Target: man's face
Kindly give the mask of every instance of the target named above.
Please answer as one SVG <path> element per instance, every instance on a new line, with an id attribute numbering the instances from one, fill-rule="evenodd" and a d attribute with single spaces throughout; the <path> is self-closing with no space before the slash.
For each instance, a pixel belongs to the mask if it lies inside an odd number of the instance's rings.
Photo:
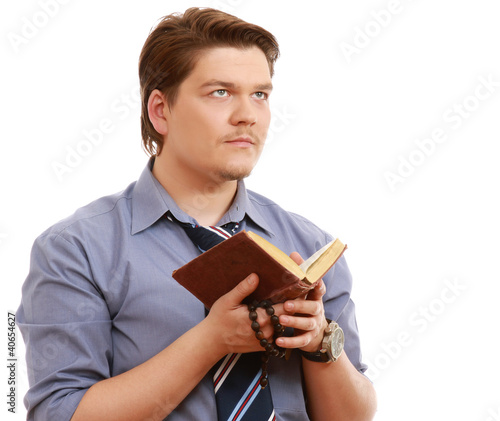
<path id="1" fill-rule="evenodd" d="M 248 176 L 257 162 L 263 147 L 270 122 L 270 111 L 268 98 L 272 88 L 268 63 L 262 51 L 256 47 L 245 50 L 227 47 L 211 49 L 203 52 L 189 77 L 180 86 L 175 104 L 170 110 L 166 106 L 163 112 L 167 121 L 167 132 L 161 153 L 178 171 L 180 175 L 191 178 L 206 179 L 216 182 L 240 179 Z"/>

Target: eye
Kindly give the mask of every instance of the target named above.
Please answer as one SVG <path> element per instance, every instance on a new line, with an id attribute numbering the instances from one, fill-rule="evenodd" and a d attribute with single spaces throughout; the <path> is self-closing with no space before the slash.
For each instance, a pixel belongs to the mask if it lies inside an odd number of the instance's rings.
<path id="1" fill-rule="evenodd" d="M 212 96 L 221 98 L 229 95 L 227 91 L 228 90 L 223 89 L 219 89 L 214 91 L 211 93 Z"/>
<path id="2" fill-rule="evenodd" d="M 268 94 L 264 92 L 258 92 L 254 93 L 254 95 L 257 99 L 264 100 L 268 99 Z"/>

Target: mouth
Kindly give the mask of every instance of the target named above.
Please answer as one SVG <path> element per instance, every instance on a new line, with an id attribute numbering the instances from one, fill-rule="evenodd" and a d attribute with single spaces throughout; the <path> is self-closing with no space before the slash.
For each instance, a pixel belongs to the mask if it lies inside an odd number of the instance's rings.
<path id="1" fill-rule="evenodd" d="M 233 146 L 243 148 L 248 148 L 252 147 L 255 143 L 252 138 L 251 138 L 247 136 L 242 136 L 237 138 L 229 140 L 224 143 L 226 143 Z"/>

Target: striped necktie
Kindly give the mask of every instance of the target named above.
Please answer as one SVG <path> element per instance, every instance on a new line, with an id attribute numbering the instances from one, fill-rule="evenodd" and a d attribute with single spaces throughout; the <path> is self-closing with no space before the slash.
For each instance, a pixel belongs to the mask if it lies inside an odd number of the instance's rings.
<path id="1" fill-rule="evenodd" d="M 263 376 L 261 365 L 261 352 L 229 354 L 215 365 L 212 370 L 218 417 L 218 421 L 276 421 L 269 384 L 264 390 L 260 386 L 260 381 Z M 231 222 L 220 227 L 214 226 L 204 227 L 180 222 L 168 211 L 165 218 L 182 226 L 190 239 L 203 252 L 230 237 L 238 230 L 240 224 Z"/>

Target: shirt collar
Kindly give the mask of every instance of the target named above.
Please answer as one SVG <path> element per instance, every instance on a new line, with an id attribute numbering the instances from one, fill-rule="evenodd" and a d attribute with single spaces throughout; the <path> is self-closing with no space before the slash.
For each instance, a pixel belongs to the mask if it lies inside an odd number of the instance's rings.
<path id="1" fill-rule="evenodd" d="M 275 235 L 270 225 L 267 221 L 264 215 L 261 214 L 261 207 L 255 206 L 254 202 L 250 200 L 250 198 L 246 189 L 243 181 L 241 180 L 238 184 L 238 192 L 236 198 L 237 200 L 241 193 L 242 206 L 244 210 L 246 215 L 257 225 L 273 236 Z"/>
<path id="2" fill-rule="evenodd" d="M 173 199 L 153 175 L 152 170 L 154 162 L 154 157 L 152 157 L 143 171 L 134 188 L 132 198 L 132 219 L 131 234 L 133 235 L 148 228 L 161 218 L 166 212 L 170 210 L 176 219 L 182 222 L 195 223 L 194 219 L 181 210 Z M 255 223 L 268 232 L 272 234 L 272 231 L 268 224 L 258 210 L 249 199 L 248 194 L 244 183 L 241 179 L 238 183 L 237 194 L 230 208 L 218 223 L 220 225 L 230 222 L 239 222 L 243 220 L 246 214 Z"/>
<path id="3" fill-rule="evenodd" d="M 149 227 L 164 215 L 168 208 L 163 199 L 154 182 L 155 179 L 151 171 L 155 158 L 151 158 L 142 173 L 133 189 L 132 200 L 132 215 L 131 234 L 133 235 Z"/>

